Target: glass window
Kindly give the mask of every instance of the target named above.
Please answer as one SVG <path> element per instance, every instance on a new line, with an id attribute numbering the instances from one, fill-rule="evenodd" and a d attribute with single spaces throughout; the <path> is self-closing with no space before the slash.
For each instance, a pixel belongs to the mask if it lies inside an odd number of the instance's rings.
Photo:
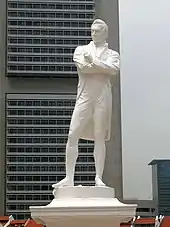
<path id="1" fill-rule="evenodd" d="M 42 191 L 44 191 L 48 190 L 48 185 L 42 185 L 41 188 Z"/>
<path id="2" fill-rule="evenodd" d="M 41 181 L 48 181 L 48 176 L 41 176 Z"/>
<path id="3" fill-rule="evenodd" d="M 49 150 L 49 152 L 54 153 L 56 152 L 56 148 L 54 147 L 50 147 Z"/>
<path id="4" fill-rule="evenodd" d="M 49 39 L 49 44 L 55 44 L 55 41 L 57 40 L 53 39 Z"/>
<path id="5" fill-rule="evenodd" d="M 85 14 L 79 14 L 79 18 L 85 18 Z"/>
<path id="6" fill-rule="evenodd" d="M 11 2 L 9 4 L 8 2 L 8 7 L 11 8 L 17 8 L 17 3 L 13 2 L 15 3 Z"/>
<path id="7" fill-rule="evenodd" d="M 41 162 L 48 162 L 48 157 L 41 157 Z"/>
<path id="8" fill-rule="evenodd" d="M 71 67 L 69 66 L 64 66 L 64 71 L 70 71 L 71 69 Z"/>
<path id="9" fill-rule="evenodd" d="M 47 9 L 48 7 L 48 5 L 46 4 L 41 4 L 41 8 L 43 9 Z"/>
<path id="10" fill-rule="evenodd" d="M 64 162 L 65 161 L 65 157 L 63 156 L 59 156 L 61 157 L 57 157 L 57 162 Z"/>
<path id="11" fill-rule="evenodd" d="M 35 17 L 40 17 L 41 13 L 40 15 L 40 12 L 32 12 L 34 18 Z M 34 4 L 33 7 L 34 9 Z"/>
<path id="12" fill-rule="evenodd" d="M 93 5 L 88 5 L 87 3 L 86 8 L 88 10 L 92 10 L 93 9 Z"/>
<path id="13" fill-rule="evenodd" d="M 20 153 L 25 151 L 24 147 L 18 147 L 17 149 L 17 153 L 18 151 Z"/>
<path id="14" fill-rule="evenodd" d="M 81 10 L 85 10 L 85 5 L 81 4 L 80 6 L 79 4 L 79 9 Z"/>
<path id="15" fill-rule="evenodd" d="M 49 200 L 48 196 L 49 197 L 50 196 L 46 195 L 41 195 L 41 200 Z"/>
<path id="16" fill-rule="evenodd" d="M 48 143 L 48 141 L 49 143 L 48 138 L 41 138 L 41 143 Z"/>
<path id="17" fill-rule="evenodd" d="M 25 8 L 25 4 L 21 3 L 18 2 L 18 8 Z"/>
<path id="18" fill-rule="evenodd" d="M 71 26 L 74 27 L 79 27 L 78 24 L 78 22 L 71 22 Z"/>
<path id="19" fill-rule="evenodd" d="M 17 22 L 16 20 L 10 20 L 9 19 L 8 24 L 13 26 L 17 26 Z M 21 23 L 18 24 L 19 26 L 20 24 Z M 22 25 L 23 24 L 21 24 L 21 25 Z"/>
<path id="20" fill-rule="evenodd" d="M 41 12 L 41 18 L 45 18 L 49 15 L 47 13 L 43 12 Z"/>
<path id="21" fill-rule="evenodd" d="M 42 153 L 48 153 L 48 147 L 42 147 L 41 150 Z"/>
<path id="22" fill-rule="evenodd" d="M 32 176 L 27 176 L 25 177 L 26 181 L 32 181 Z"/>
<path id="23" fill-rule="evenodd" d="M 76 36 L 78 36 L 78 31 L 71 31 L 71 35 Z"/>
<path id="24" fill-rule="evenodd" d="M 33 150 L 33 152 L 38 153 L 41 151 L 39 147 L 34 147 Z"/>
<path id="25" fill-rule="evenodd" d="M 56 181 L 56 176 L 49 176 L 49 181 Z"/>
<path id="26" fill-rule="evenodd" d="M 25 195 L 17 195 L 17 199 L 20 200 L 25 200 Z"/>
<path id="27" fill-rule="evenodd" d="M 40 157 L 33 157 L 33 162 L 40 162 L 41 158 L 40 160 Z"/>
<path id="28" fill-rule="evenodd" d="M 85 31 L 79 31 L 79 36 L 85 36 Z"/>
<path id="29" fill-rule="evenodd" d="M 55 71 L 55 66 L 49 66 L 49 71 Z"/>
<path id="30" fill-rule="evenodd" d="M 25 3 L 25 8 L 32 8 L 32 4 L 27 3 L 26 5 Z"/>
<path id="31" fill-rule="evenodd" d="M 56 162 L 56 157 L 49 157 L 49 162 Z"/>
<path id="32" fill-rule="evenodd" d="M 33 8 L 39 9 L 40 7 L 41 9 L 40 4 L 38 4 L 34 3 L 33 6 Z"/>
<path id="33" fill-rule="evenodd" d="M 95 18 L 94 17 L 94 15 L 92 14 L 86 14 L 86 18 L 91 19 Z"/>
<path id="34" fill-rule="evenodd" d="M 25 171 L 25 170 L 24 166 L 18 166 L 18 171 L 22 171 L 20 172 L 24 171 Z"/>
<path id="35" fill-rule="evenodd" d="M 17 152 L 17 148 L 15 147 L 9 147 L 8 150 L 8 152 Z"/>
<path id="36" fill-rule="evenodd" d="M 39 181 L 40 181 L 40 176 L 33 176 L 33 181 L 36 181 L 34 182 Z"/>
<path id="37" fill-rule="evenodd" d="M 13 17 L 17 17 L 17 12 L 8 12 L 8 16 L 11 17 L 9 16 Z"/>
<path id="38" fill-rule="evenodd" d="M 55 53 L 56 51 L 57 50 L 53 48 L 49 48 L 49 53 Z"/>
<path id="39" fill-rule="evenodd" d="M 33 26 L 40 26 L 40 21 L 33 21 Z"/>
<path id="40" fill-rule="evenodd" d="M 24 23 L 26 23 L 26 26 L 32 26 L 33 24 L 34 23 L 30 20 L 28 20 Z"/>
<path id="41" fill-rule="evenodd" d="M 32 171 L 32 166 L 29 166 L 29 165 L 25 167 L 25 170 L 29 172 L 30 171 Z M 31 159 L 31 161 L 32 161 L 32 160 Z"/>
<path id="42" fill-rule="evenodd" d="M 10 204 L 7 204 L 7 208 L 10 210 L 16 210 L 16 205 L 12 204 L 8 205 Z"/>
<path id="43" fill-rule="evenodd" d="M 24 181 L 24 176 L 20 176 L 16 177 L 19 179 L 16 180 L 20 181 Z"/>
<path id="44" fill-rule="evenodd" d="M 40 190 L 40 185 L 33 185 L 33 190 L 37 191 Z"/>
<path id="45" fill-rule="evenodd" d="M 62 9 L 63 7 L 63 5 L 61 4 L 56 4 L 56 9 Z"/>
<path id="46" fill-rule="evenodd" d="M 55 4 L 48 4 L 48 8 L 51 9 L 55 9 Z"/>
<path id="47" fill-rule="evenodd" d="M 56 31 L 56 35 L 59 36 L 63 36 L 63 31 Z"/>
<path id="48" fill-rule="evenodd" d="M 32 200 L 33 198 L 32 193 L 31 195 L 27 194 L 25 196 L 26 201 L 27 200 Z"/>
<path id="49" fill-rule="evenodd" d="M 54 57 L 49 57 L 49 62 L 55 62 L 56 60 L 56 58 Z"/>
<path id="50" fill-rule="evenodd" d="M 61 176 L 57 176 L 57 181 L 59 181 L 63 179 L 64 177 L 64 175 L 59 175 Z"/>
<path id="51" fill-rule="evenodd" d="M 57 14 L 53 13 L 48 13 L 48 17 L 53 18 L 57 17 L 56 18 L 58 17 Z"/>
<path id="52" fill-rule="evenodd" d="M 48 134 L 48 129 L 47 128 L 43 128 L 42 130 L 41 128 L 41 134 Z"/>
<path id="53" fill-rule="evenodd" d="M 25 12 L 24 11 L 20 11 L 19 13 L 18 11 L 18 17 L 25 17 Z"/>
<path id="54" fill-rule="evenodd" d="M 25 16 L 28 17 L 32 17 L 32 12 L 25 12 Z"/>
<path id="55" fill-rule="evenodd" d="M 55 172 L 57 167 L 55 166 L 49 166 L 49 171 L 52 172 L 54 171 Z"/>
<path id="56" fill-rule="evenodd" d="M 48 166 L 41 166 L 41 171 L 47 171 L 48 173 Z"/>
<path id="57" fill-rule="evenodd" d="M 61 172 L 65 171 L 65 166 L 57 166 L 57 171 Z"/>
<path id="58" fill-rule="evenodd" d="M 32 152 L 32 148 L 30 147 L 26 147 L 26 153 L 31 153 Z"/>
<path id="59" fill-rule="evenodd" d="M 15 43 L 16 44 L 17 43 L 17 39 L 15 38 L 10 38 L 9 41 L 11 43 Z"/>
<path id="60" fill-rule="evenodd" d="M 49 115 L 51 115 L 55 116 L 56 114 L 56 110 L 49 110 Z"/>
<path id="61" fill-rule="evenodd" d="M 25 66 L 23 65 L 18 65 L 18 70 L 20 71 L 25 70 Z"/>
<path id="62" fill-rule="evenodd" d="M 8 64 L 8 68 L 11 70 L 17 70 L 17 66 L 10 65 L 10 67 Z"/>

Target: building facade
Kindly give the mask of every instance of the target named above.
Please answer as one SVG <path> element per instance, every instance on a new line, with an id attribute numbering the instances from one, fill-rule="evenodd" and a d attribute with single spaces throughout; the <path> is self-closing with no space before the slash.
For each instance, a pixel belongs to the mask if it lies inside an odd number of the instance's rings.
<path id="1" fill-rule="evenodd" d="M 70 121 L 75 102 L 77 82 L 77 73 L 72 58 L 74 50 L 78 45 L 84 45 L 90 41 L 90 26 L 95 17 L 99 17 L 108 23 L 110 31 L 109 42 L 111 48 L 118 50 L 118 2 L 109 0 L 107 7 L 102 0 L 95 1 L 93 0 L 65 0 L 61 1 L 55 0 L 9 0 L 0 2 L 0 9 L 2 20 L 0 25 L 1 33 L 0 42 L 2 53 L 0 56 L 1 65 L 1 95 L 0 104 L 1 108 L 0 117 L 1 126 L 0 147 L 0 167 L 0 196 L 2 199 L 0 206 L 0 213 L 9 215 L 11 214 L 18 219 L 28 218 L 29 214 L 28 208 L 30 205 L 47 204 L 52 198 L 52 190 L 51 185 L 65 176 L 65 149 Z M 113 102 L 112 137 L 110 141 L 107 145 L 107 150 L 106 165 L 104 173 L 104 180 L 108 186 L 115 187 L 117 197 L 122 198 L 122 165 L 121 152 L 120 119 L 120 95 L 119 76 L 113 79 L 113 93 L 114 97 Z M 93 185 L 95 173 L 93 154 L 93 142 L 85 141 L 80 140 L 79 145 L 79 157 L 77 161 L 75 177 L 75 183 L 85 185 Z M 109 10 L 115 10 L 113 18 L 109 17 Z"/>
<path id="2" fill-rule="evenodd" d="M 8 215 L 13 214 L 14 217 L 18 219 L 24 219 L 29 217 L 29 206 L 32 204 L 37 204 L 41 205 L 48 204 L 52 199 L 52 184 L 61 180 L 65 177 L 65 150 L 71 117 L 75 103 L 75 95 L 55 94 L 7 94 L 6 101 L 6 186 L 6 214 Z M 79 155 L 75 171 L 75 185 L 81 184 L 84 185 L 94 185 L 95 169 L 93 155 L 93 142 L 83 140 L 79 140 Z"/>
<path id="3" fill-rule="evenodd" d="M 157 215 L 156 210 L 156 204 L 154 200 L 145 200 L 131 199 L 133 200 L 127 199 L 129 200 L 124 200 L 122 201 L 126 204 L 137 204 L 136 215 L 137 216 L 141 216 L 139 217 L 144 218 L 155 217 Z"/>
<path id="4" fill-rule="evenodd" d="M 90 40 L 91 33 L 90 31 L 90 27 L 95 16 L 95 4 L 94 0 L 87 0 L 89 1 L 81 0 L 64 1 L 50 0 L 46 1 L 42 0 L 31 1 L 25 0 L 24 1 L 18 0 L 8 0 L 8 9 L 7 34 L 8 38 L 7 43 L 7 76 L 25 76 L 30 77 L 41 76 L 50 77 L 48 76 L 67 77 L 77 77 L 76 68 L 73 63 L 72 58 L 73 53 L 76 46 L 87 44 Z"/>
<path id="5" fill-rule="evenodd" d="M 152 182 L 153 198 L 156 204 L 156 209 L 158 214 L 166 216 L 169 216 L 170 214 L 170 172 L 170 160 L 162 160 L 157 159 L 159 160 L 154 160 L 149 163 L 149 165 L 152 165 Z"/>

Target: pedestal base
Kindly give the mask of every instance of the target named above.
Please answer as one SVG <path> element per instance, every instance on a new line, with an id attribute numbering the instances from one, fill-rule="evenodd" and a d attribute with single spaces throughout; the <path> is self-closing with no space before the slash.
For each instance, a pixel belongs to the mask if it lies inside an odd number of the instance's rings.
<path id="1" fill-rule="evenodd" d="M 120 223 L 124 221 L 128 221 L 134 217 L 137 205 L 130 205 L 124 204 L 118 201 L 115 197 L 114 189 L 107 187 L 86 187 L 78 186 L 76 187 L 66 187 L 54 189 L 53 193 L 55 197 L 51 203 L 46 206 L 34 206 L 30 207 L 31 215 L 36 221 L 40 223 L 45 223 L 49 227 L 59 226 L 60 227 L 95 227 L 116 227 L 120 226 Z"/>

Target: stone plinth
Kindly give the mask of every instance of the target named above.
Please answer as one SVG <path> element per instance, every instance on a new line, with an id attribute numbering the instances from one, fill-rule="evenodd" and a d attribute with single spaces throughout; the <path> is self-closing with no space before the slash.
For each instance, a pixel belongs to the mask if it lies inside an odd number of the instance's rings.
<path id="1" fill-rule="evenodd" d="M 115 198 L 115 194 L 114 189 L 107 187 L 90 187 L 79 186 L 75 187 L 65 187 L 54 189 L 53 193 L 55 198 L 53 199 L 51 203 L 45 206 L 30 206 L 31 215 L 36 221 L 40 223 L 45 223 L 49 227 L 86 227 L 116 227 L 120 226 L 120 223 L 124 221 L 128 221 L 134 217 L 135 215 L 137 205 L 129 205 L 121 203 L 118 199 Z"/>

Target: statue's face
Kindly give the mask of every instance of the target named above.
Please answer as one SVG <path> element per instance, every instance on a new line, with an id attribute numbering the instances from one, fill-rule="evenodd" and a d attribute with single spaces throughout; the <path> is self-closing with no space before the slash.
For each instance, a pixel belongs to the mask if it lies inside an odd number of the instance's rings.
<path id="1" fill-rule="evenodd" d="M 92 24 L 91 28 L 91 32 L 92 40 L 96 43 L 101 43 L 105 42 L 107 38 L 107 34 L 106 30 L 104 26 L 100 24 Z"/>

